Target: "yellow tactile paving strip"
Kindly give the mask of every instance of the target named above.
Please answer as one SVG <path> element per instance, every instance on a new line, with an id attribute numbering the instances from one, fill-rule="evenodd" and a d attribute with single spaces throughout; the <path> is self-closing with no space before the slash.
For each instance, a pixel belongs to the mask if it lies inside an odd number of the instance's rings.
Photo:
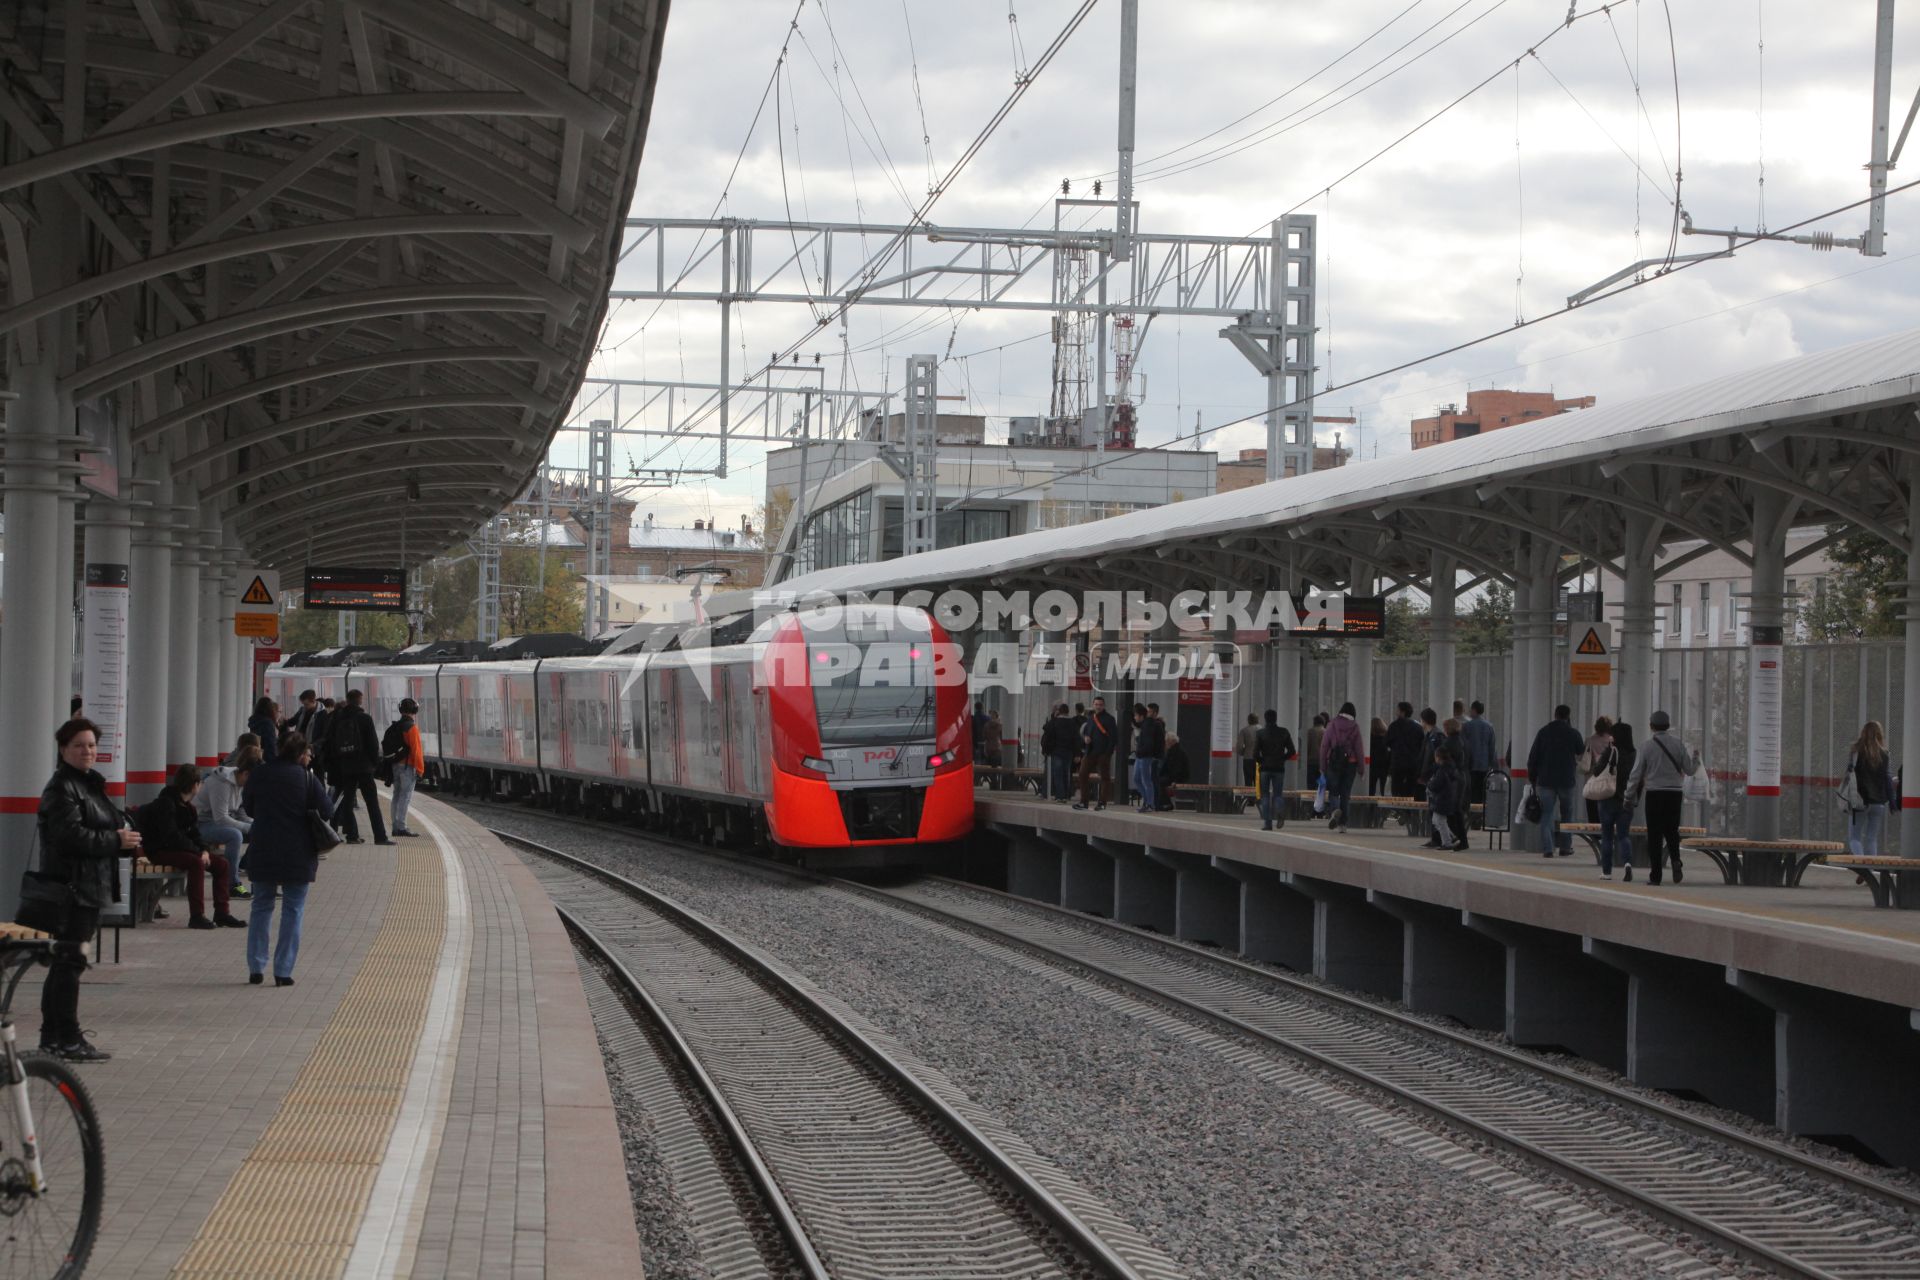
<path id="1" fill-rule="evenodd" d="M 233 1277 L 332 1280 L 345 1268 L 405 1090 L 427 1009 L 446 924 L 445 872 L 438 848 L 424 841 L 398 847 L 394 889 L 383 921 L 359 971 L 272 1121 L 219 1200 L 172 1274 L 182 1278 Z"/>

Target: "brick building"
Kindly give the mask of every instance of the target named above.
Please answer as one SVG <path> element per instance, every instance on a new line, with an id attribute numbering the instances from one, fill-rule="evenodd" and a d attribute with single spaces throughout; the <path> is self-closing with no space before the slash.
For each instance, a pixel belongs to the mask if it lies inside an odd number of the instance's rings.
<path id="1" fill-rule="evenodd" d="M 1489 389 L 1468 392 L 1465 410 L 1454 404 L 1441 407 L 1434 416 L 1414 420 L 1411 427 L 1412 447 L 1416 449 L 1550 417 L 1572 410 L 1592 407 L 1597 401 L 1592 395 L 1557 400 L 1552 392 L 1535 392 Z"/>
<path id="2" fill-rule="evenodd" d="M 1237 459 L 1220 461 L 1217 465 L 1216 492 L 1224 492 L 1246 488 L 1266 482 L 1266 450 L 1262 448 L 1241 449 Z M 1326 470 L 1345 465 L 1350 460 L 1351 450 L 1317 445 L 1314 452 L 1314 471 Z"/>

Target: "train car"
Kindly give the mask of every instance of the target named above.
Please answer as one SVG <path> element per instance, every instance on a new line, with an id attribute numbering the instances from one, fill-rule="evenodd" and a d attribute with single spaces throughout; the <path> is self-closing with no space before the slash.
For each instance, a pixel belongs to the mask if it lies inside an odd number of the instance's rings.
<path id="1" fill-rule="evenodd" d="M 843 866 L 917 861 L 917 848 L 957 840 L 971 830 L 974 804 L 967 692 L 957 647 L 924 610 L 861 605 L 835 613 L 784 614 L 756 625 L 744 615 L 689 627 L 650 651 L 564 657 L 271 670 L 269 694 L 290 707 L 303 687 L 334 696 L 361 687 L 377 725 L 391 723 L 403 696 L 417 700 L 430 774 L 459 794 L 535 800 L 548 806 L 734 844 L 760 844 Z"/>

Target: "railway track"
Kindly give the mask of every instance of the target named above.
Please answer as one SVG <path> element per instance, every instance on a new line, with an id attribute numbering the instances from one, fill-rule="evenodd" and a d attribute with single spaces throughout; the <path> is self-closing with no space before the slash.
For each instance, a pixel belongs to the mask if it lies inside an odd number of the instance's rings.
<path id="1" fill-rule="evenodd" d="M 578 825 L 700 857 L 724 857 L 761 875 L 802 878 L 1012 950 L 1028 964 L 1084 975 L 1102 987 L 1174 1014 L 1188 1026 L 1311 1064 L 1471 1136 L 1783 1275 L 1831 1280 L 1920 1275 L 1920 1196 L 1837 1163 L 1377 1005 L 1156 935 L 969 885 L 934 878 L 899 888 L 862 884 L 588 823 Z"/>
<path id="2" fill-rule="evenodd" d="M 635 1008 L 644 1009 L 724 1137 L 738 1171 L 700 1173 L 698 1153 L 685 1158 L 705 1186 L 745 1180 L 776 1232 L 779 1248 L 760 1246 L 761 1261 L 774 1273 L 849 1280 L 859 1277 L 1001 1278 L 1070 1276 L 1090 1280 L 1147 1280 L 1164 1272 L 1139 1268 L 882 1046 L 744 944 L 675 902 L 604 868 L 525 838 L 496 832 L 504 841 L 537 854 L 532 864 L 580 944 L 589 949 Z M 713 1239 L 729 1234 L 725 1207 L 714 1215 Z M 749 1209 L 733 1231 L 758 1229 Z"/>

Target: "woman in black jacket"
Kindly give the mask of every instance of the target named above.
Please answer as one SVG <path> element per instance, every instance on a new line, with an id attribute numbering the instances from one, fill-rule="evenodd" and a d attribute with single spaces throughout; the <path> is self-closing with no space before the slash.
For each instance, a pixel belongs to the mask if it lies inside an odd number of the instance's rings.
<path id="1" fill-rule="evenodd" d="M 243 791 L 244 806 L 254 816 L 243 864 L 254 889 L 246 944 L 250 984 L 262 984 L 269 959 L 269 936 L 275 900 L 283 902 L 280 933 L 272 957 L 276 986 L 291 986 L 299 947 L 304 909 L 310 887 L 317 875 L 318 854 L 308 813 L 313 812 L 330 821 L 334 808 L 322 783 L 307 769 L 308 743 L 300 733 L 290 732 L 281 740 L 277 756 L 253 770 Z"/>
<path id="2" fill-rule="evenodd" d="M 247 722 L 247 730 L 258 736 L 263 752 L 271 754 L 278 737 L 279 706 L 270 697 L 262 696 L 257 701 L 252 715 Z"/>
<path id="3" fill-rule="evenodd" d="M 75 717 L 55 732 L 60 760 L 41 797 L 38 809 L 38 839 L 44 873 L 72 885 L 77 899 L 60 938 L 65 941 L 92 941 L 102 908 L 118 898 L 116 878 L 117 858 L 140 848 L 142 839 L 107 798 L 105 779 L 94 769 L 99 733 L 93 722 Z M 70 1062 L 103 1062 L 112 1056 L 86 1042 L 79 1025 L 77 1007 L 83 960 L 54 958 L 43 988 L 40 1048 Z"/>

